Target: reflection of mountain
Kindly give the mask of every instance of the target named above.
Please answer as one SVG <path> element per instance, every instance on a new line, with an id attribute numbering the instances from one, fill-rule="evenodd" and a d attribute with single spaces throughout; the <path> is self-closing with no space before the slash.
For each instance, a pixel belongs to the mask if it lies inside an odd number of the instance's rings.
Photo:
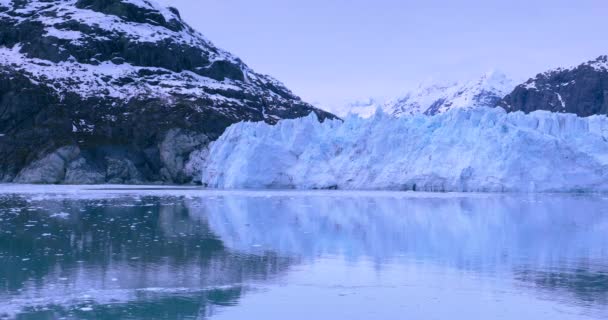
<path id="1" fill-rule="evenodd" d="M 575 268 L 571 270 L 536 271 L 523 269 L 515 271 L 516 279 L 532 285 L 536 288 L 543 290 L 563 292 L 562 296 L 574 296 L 575 300 L 579 301 L 583 304 L 588 305 L 598 304 L 603 305 L 608 305 L 608 273 L 605 265 L 602 269 L 589 270 L 582 268 Z"/>
<path id="2" fill-rule="evenodd" d="M 77 318 L 114 318 L 123 311 L 141 318 L 180 318 L 212 313 L 214 305 L 233 305 L 247 289 L 246 281 L 268 279 L 284 271 L 290 263 L 289 259 L 279 257 L 270 252 L 254 255 L 230 253 L 202 220 L 192 221 L 182 199 L 161 199 L 152 197 L 105 200 L 84 200 L 30 201 L 24 197 L 3 197 L 0 201 L 0 290 L 0 313 L 10 311 L 31 313 L 35 316 L 53 318 L 71 314 Z M 93 312 L 78 312 L 82 308 L 93 308 Z M 45 311 L 33 311 L 41 306 L 50 309 Z"/>

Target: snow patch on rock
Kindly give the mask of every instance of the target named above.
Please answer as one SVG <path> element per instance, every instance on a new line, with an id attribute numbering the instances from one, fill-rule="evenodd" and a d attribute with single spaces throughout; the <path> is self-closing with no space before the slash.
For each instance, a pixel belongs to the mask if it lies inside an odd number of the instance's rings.
<path id="1" fill-rule="evenodd" d="M 590 66 L 593 68 L 597 71 L 603 72 L 608 71 L 608 56 L 602 56 L 600 57 L 594 61 L 591 61 L 586 64 Z"/>
<path id="2" fill-rule="evenodd" d="M 184 71 L 180 73 L 170 72 L 166 69 L 134 66 L 127 63 L 117 64 L 110 62 L 103 62 L 97 65 L 80 63 L 73 61 L 68 61 L 55 63 L 35 58 L 29 58 L 24 54 L 20 52 L 21 46 L 16 46 L 12 48 L 0 47 L 0 65 L 9 65 L 27 74 L 33 82 L 42 82 L 50 80 L 62 83 L 62 87 L 52 87 L 60 93 L 67 91 L 77 93 L 83 97 L 89 97 L 104 96 L 125 99 L 143 95 L 150 97 L 168 97 L 173 94 L 192 95 L 203 96 L 213 101 L 228 102 L 241 105 L 241 101 L 216 94 L 205 93 L 204 89 L 219 90 L 241 90 L 230 79 L 220 82 L 188 71 Z M 161 71 L 163 74 L 153 76 L 149 79 L 137 75 L 140 70 Z M 115 82 L 126 77 L 132 77 L 138 80 L 118 87 Z M 158 81 L 162 81 L 163 85 L 158 85 Z"/>

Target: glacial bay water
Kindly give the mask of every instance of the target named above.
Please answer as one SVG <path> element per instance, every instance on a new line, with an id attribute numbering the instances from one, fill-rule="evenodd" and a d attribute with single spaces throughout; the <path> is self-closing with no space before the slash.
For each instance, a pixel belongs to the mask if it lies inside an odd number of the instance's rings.
<path id="1" fill-rule="evenodd" d="M 291 191 L 213 191 L 191 188 L 100 186 L 34 186 L 0 185 L 0 319 L 417 319 L 608 319 L 608 196 L 569 194 L 441 194 L 402 192 Z"/>

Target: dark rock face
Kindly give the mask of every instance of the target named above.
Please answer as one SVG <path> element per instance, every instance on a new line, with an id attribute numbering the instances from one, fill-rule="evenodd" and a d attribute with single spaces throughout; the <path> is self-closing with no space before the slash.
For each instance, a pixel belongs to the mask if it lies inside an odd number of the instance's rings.
<path id="1" fill-rule="evenodd" d="M 157 26 L 161 26 L 174 31 L 181 31 L 185 26 L 178 21 L 181 19 L 177 11 L 171 12 L 175 15 L 172 20 L 167 21 L 164 15 L 153 9 L 152 5 L 148 5 L 148 7 L 143 7 L 132 3 L 124 2 L 120 0 L 78 0 L 76 3 L 76 7 L 82 9 L 88 9 L 110 15 L 114 15 L 128 21 L 146 24 L 152 24 Z"/>
<path id="2" fill-rule="evenodd" d="M 245 120 L 274 123 L 280 119 L 302 117 L 314 112 L 322 119 L 335 116 L 308 105 L 272 77 L 256 73 L 239 59 L 218 48 L 182 21 L 176 9 L 162 7 L 146 0 L 15 0 L 0 2 L 0 159 L 0 181 L 31 183 L 189 183 L 194 172 L 186 172 L 191 154 L 206 147 L 209 142 L 217 138 L 229 124 Z"/>
<path id="3" fill-rule="evenodd" d="M 597 59 L 583 64 L 577 67 L 569 69 L 559 69 L 540 74 L 515 88 L 513 92 L 496 104 L 508 111 L 522 111 L 527 113 L 537 110 L 544 110 L 562 113 L 573 113 L 584 117 L 594 115 L 608 115 L 608 56 L 602 56 Z"/>

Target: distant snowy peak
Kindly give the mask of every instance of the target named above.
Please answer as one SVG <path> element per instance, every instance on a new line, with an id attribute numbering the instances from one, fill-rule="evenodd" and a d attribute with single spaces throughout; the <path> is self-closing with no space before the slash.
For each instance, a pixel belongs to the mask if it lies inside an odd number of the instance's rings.
<path id="1" fill-rule="evenodd" d="M 514 85 L 512 80 L 502 73 L 494 71 L 485 74 L 480 78 L 475 80 L 463 83 L 438 84 L 427 86 L 421 86 L 417 89 L 412 91 L 400 98 L 388 103 L 386 108 L 387 112 L 397 117 L 405 115 L 420 114 L 433 115 L 443 113 L 451 109 L 469 109 L 483 107 L 492 107 L 513 89 Z"/>
<path id="2" fill-rule="evenodd" d="M 361 117 L 366 118 L 371 117 L 378 109 L 382 109 L 385 107 L 385 103 L 382 100 L 374 98 L 368 98 L 347 103 L 344 109 L 340 111 L 340 115 L 343 117 L 347 116 L 351 114 L 355 114 Z"/>
<path id="3" fill-rule="evenodd" d="M 477 79 L 467 82 L 458 82 L 444 83 L 440 82 L 422 83 L 402 96 L 393 99 L 369 98 L 348 101 L 332 106 L 318 106 L 345 118 L 348 114 L 354 114 L 366 119 L 372 116 L 379 110 L 396 117 L 419 114 L 433 115 L 443 113 L 451 109 L 468 109 L 482 107 L 492 107 L 514 88 L 514 82 L 501 72 L 491 71 Z"/>
<path id="4" fill-rule="evenodd" d="M 544 110 L 561 113 L 572 113 L 582 116 L 589 116 L 599 114 L 608 114 L 608 66 L 608 56 L 601 56 L 595 59 L 571 68 L 557 68 L 537 75 L 518 86 L 508 95 L 497 104 L 508 111 L 518 111 L 531 112 L 537 110 Z"/>

